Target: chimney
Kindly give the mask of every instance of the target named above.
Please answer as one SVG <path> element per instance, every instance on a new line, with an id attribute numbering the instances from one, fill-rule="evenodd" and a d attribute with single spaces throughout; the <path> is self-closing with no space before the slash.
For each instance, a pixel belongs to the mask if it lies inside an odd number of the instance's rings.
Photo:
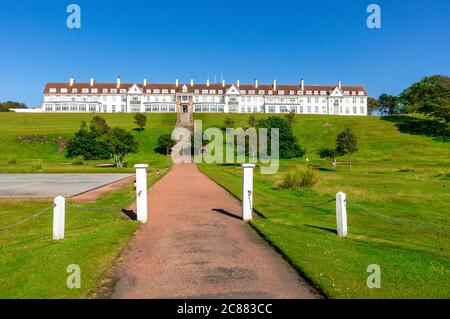
<path id="1" fill-rule="evenodd" d="M 338 81 L 338 88 L 341 89 L 341 81 Z"/>
<path id="2" fill-rule="evenodd" d="M 302 77 L 301 82 L 301 90 L 304 91 L 304 80 Z"/>
<path id="3" fill-rule="evenodd" d="M 90 79 L 90 85 L 91 87 L 94 85 L 95 81 L 95 80 L 92 76 Z"/>
<path id="4" fill-rule="evenodd" d="M 237 79 L 237 84 L 236 85 L 238 89 L 240 86 L 240 81 L 241 80 Z"/>
<path id="5" fill-rule="evenodd" d="M 225 87 L 225 79 L 223 79 L 222 82 L 222 87 Z"/>
<path id="6" fill-rule="evenodd" d="M 73 86 L 75 81 L 73 77 L 71 77 L 70 76 L 69 81 L 70 86 Z"/>
<path id="7" fill-rule="evenodd" d="M 116 80 L 117 86 L 117 88 L 120 88 L 121 82 L 121 80 L 120 76 L 117 76 Z"/>
<path id="8" fill-rule="evenodd" d="M 143 83 L 144 88 L 146 85 L 147 87 L 147 78 L 144 78 Z"/>
<path id="9" fill-rule="evenodd" d="M 255 79 L 255 88 L 258 88 L 258 79 Z"/>
<path id="10" fill-rule="evenodd" d="M 194 85 L 194 79 L 191 79 L 190 82 L 190 86 L 193 87 Z"/>
<path id="11" fill-rule="evenodd" d="M 180 86 L 179 85 L 179 80 L 177 77 L 176 82 L 176 87 Z"/>
<path id="12" fill-rule="evenodd" d="M 210 81 L 208 78 L 206 83 L 207 87 L 211 86 L 210 85 Z"/>
<path id="13" fill-rule="evenodd" d="M 277 80 L 275 79 L 273 79 L 273 88 L 276 92 L 277 88 Z"/>

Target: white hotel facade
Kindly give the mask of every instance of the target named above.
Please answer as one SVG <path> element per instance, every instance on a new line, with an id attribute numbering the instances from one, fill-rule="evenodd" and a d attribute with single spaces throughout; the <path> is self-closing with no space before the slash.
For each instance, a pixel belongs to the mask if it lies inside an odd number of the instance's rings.
<path id="1" fill-rule="evenodd" d="M 235 83 L 212 83 L 208 80 L 203 84 L 196 84 L 193 80 L 184 85 L 177 80 L 172 84 L 151 84 L 146 79 L 141 83 L 122 83 L 119 76 L 113 83 L 98 83 L 91 77 L 90 82 L 78 83 L 72 77 L 68 82 L 48 83 L 45 88 L 42 112 L 90 112 L 107 113 L 130 112 L 190 112 L 237 113 L 285 113 L 294 112 L 300 114 L 320 114 L 362 116 L 367 116 L 367 94 L 363 86 L 343 86 L 340 81 L 335 86 L 325 85 L 305 85 L 303 79 L 297 85 L 283 85 L 274 80 L 272 84 L 259 84 L 257 79 L 253 84 L 241 84 L 239 80 Z"/>

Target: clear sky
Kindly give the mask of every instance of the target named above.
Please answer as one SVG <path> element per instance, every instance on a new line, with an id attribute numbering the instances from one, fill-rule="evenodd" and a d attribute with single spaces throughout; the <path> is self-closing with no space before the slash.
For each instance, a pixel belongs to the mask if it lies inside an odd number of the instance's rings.
<path id="1" fill-rule="evenodd" d="M 261 1 L 174 1 L 48 0 L 0 0 L 0 101 L 9 100 L 24 102 L 31 106 L 41 105 L 44 84 L 51 81 L 68 81 L 69 76 L 74 76 L 78 82 L 87 82 L 92 75 L 98 81 L 114 81 L 119 74 L 124 82 L 141 82 L 145 76 L 152 82 L 174 83 L 176 76 L 187 83 L 192 76 L 198 82 L 204 82 L 208 77 L 220 79 L 221 74 L 230 82 L 240 78 L 242 82 L 252 82 L 256 76 L 260 81 L 270 83 L 275 76 L 279 83 L 298 83 L 302 76 L 307 84 L 335 84 L 340 79 L 345 84 L 363 84 L 372 97 L 384 92 L 397 95 L 404 88 L 426 75 L 450 73 L 450 0 L 405 0 L 287 1 L 283 0 Z M 81 5 L 81 30 L 69 29 L 66 25 L 66 8 L 71 2 Z M 367 29 L 367 6 L 371 3 L 379 4 L 382 11 L 382 29 Z"/>

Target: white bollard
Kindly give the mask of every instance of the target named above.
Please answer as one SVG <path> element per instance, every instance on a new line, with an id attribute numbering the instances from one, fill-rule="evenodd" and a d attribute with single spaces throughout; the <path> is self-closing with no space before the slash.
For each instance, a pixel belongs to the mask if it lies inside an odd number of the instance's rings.
<path id="1" fill-rule="evenodd" d="M 347 220 L 346 199 L 346 194 L 342 192 L 340 192 L 336 194 L 336 212 L 337 228 L 337 232 L 338 236 L 342 237 L 346 237 L 347 235 Z"/>
<path id="2" fill-rule="evenodd" d="M 148 215 L 147 210 L 147 172 L 148 164 L 135 164 L 136 172 L 136 191 L 137 213 L 137 220 L 146 224 Z"/>
<path id="3" fill-rule="evenodd" d="M 54 200 L 53 221 L 53 239 L 55 240 L 59 240 L 64 238 L 65 216 L 65 198 L 61 196 L 57 196 Z"/>
<path id="4" fill-rule="evenodd" d="M 244 221 L 250 220 L 252 219 L 253 199 L 253 170 L 256 164 L 242 164 L 243 172 L 242 195 L 242 217 Z"/>

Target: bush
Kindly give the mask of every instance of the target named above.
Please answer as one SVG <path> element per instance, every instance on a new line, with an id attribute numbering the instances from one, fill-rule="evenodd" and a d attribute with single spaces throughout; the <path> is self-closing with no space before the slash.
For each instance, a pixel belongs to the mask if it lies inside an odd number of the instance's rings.
<path id="1" fill-rule="evenodd" d="M 80 156 L 78 157 L 74 160 L 72 164 L 75 165 L 84 165 L 83 159 L 84 158 Z"/>
<path id="2" fill-rule="evenodd" d="M 38 170 L 42 169 L 42 161 L 40 160 L 33 160 L 32 165 L 32 169 L 34 170 Z"/>
<path id="3" fill-rule="evenodd" d="M 282 179 L 277 183 L 276 187 L 282 189 L 312 188 L 318 181 L 318 172 L 310 167 L 298 166 L 293 169 L 284 175 Z"/>
<path id="4" fill-rule="evenodd" d="M 106 143 L 98 139 L 98 133 L 92 130 L 80 129 L 75 135 L 75 136 L 68 141 L 66 149 L 67 153 L 66 156 L 69 158 L 73 158 L 80 157 L 86 160 L 90 160 L 107 159 L 111 158 L 112 148 Z"/>
<path id="5" fill-rule="evenodd" d="M 160 135 L 157 140 L 157 146 L 156 151 L 161 154 L 166 155 L 170 154 L 172 148 L 176 145 L 176 141 L 172 141 L 171 134 L 167 133 L 164 134 Z M 191 134 L 191 139 L 193 139 L 194 134 Z M 193 145 L 193 142 L 190 144 Z"/>
<path id="6" fill-rule="evenodd" d="M 16 164 L 17 163 L 16 159 L 10 159 L 8 162 L 8 164 Z"/>

